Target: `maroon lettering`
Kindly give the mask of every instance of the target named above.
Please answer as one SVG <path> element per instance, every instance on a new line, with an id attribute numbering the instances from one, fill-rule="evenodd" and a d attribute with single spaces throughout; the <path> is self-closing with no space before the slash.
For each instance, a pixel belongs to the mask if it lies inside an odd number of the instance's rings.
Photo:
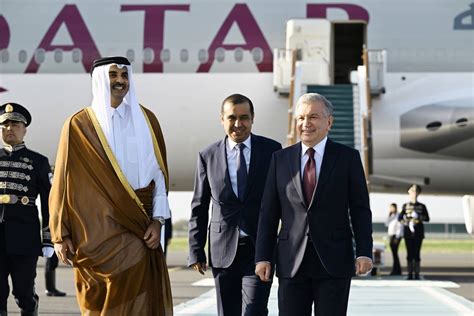
<path id="1" fill-rule="evenodd" d="M 221 47 L 227 50 L 232 50 L 240 47 L 245 50 L 251 50 L 255 48 L 261 48 L 263 52 L 263 58 L 262 62 L 256 65 L 260 72 L 271 72 L 273 67 L 272 60 L 272 52 L 264 36 L 251 12 L 246 4 L 236 4 L 227 17 L 218 31 L 208 50 L 209 58 L 207 62 L 200 65 L 197 72 L 209 72 L 210 69 L 214 61 L 216 49 Z M 245 44 L 224 44 L 225 39 L 234 22 L 237 24 L 245 41 Z"/>
<path id="2" fill-rule="evenodd" d="M 40 43 L 37 49 L 43 49 L 47 52 L 53 51 L 56 49 L 61 49 L 65 51 L 71 51 L 76 48 L 80 49 L 82 52 L 82 62 L 84 69 L 88 72 L 90 69 L 94 59 L 100 58 L 100 54 L 84 21 L 76 5 L 65 5 L 61 11 L 53 22 Z M 72 45 L 53 45 L 52 43 L 58 31 L 63 23 L 66 27 L 73 43 Z M 40 65 L 36 62 L 33 55 L 25 72 L 26 73 L 36 73 L 38 70 Z"/>
<path id="3" fill-rule="evenodd" d="M 327 13 L 328 9 L 334 8 L 343 10 L 347 13 L 350 20 L 361 20 L 369 22 L 369 15 L 368 11 L 364 8 L 358 5 L 353 4 L 335 3 L 323 3 L 319 4 L 307 4 L 307 18 L 327 18 Z"/>
<path id="4" fill-rule="evenodd" d="M 10 31 L 9 26 L 5 18 L 4 17 L 0 15 L 0 49 L 4 49 L 8 47 L 10 40 Z"/>
<path id="5" fill-rule="evenodd" d="M 150 48 L 153 50 L 155 58 L 150 64 L 143 63 L 143 72 L 156 72 L 163 73 L 163 64 L 161 60 L 160 55 L 164 45 L 164 39 L 165 11 L 171 10 L 174 11 L 189 11 L 189 5 L 121 5 L 121 11 L 145 11 L 144 24 L 144 33 L 143 48 Z"/>

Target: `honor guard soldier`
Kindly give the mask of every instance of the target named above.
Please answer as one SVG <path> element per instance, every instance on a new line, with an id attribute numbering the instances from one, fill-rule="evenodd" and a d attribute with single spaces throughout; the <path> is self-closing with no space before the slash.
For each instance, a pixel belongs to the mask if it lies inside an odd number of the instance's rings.
<path id="1" fill-rule="evenodd" d="M 423 222 L 429 222 L 430 218 L 426 206 L 418 201 L 418 197 L 421 192 L 421 186 L 414 184 L 407 190 L 410 198 L 410 202 L 404 204 L 398 218 L 400 222 L 404 225 L 404 238 L 407 251 L 407 264 L 408 274 L 407 279 L 410 280 L 414 279 L 417 280 L 421 279 L 420 274 L 420 260 L 421 262 L 420 253 L 423 240 L 425 236 Z"/>
<path id="2" fill-rule="evenodd" d="M 0 106 L 0 124 L 2 128 L 3 148 L 0 149 L 0 316 L 7 316 L 7 300 L 10 290 L 7 276 L 11 277 L 12 290 L 15 300 L 21 311 L 21 315 L 38 315 L 38 297 L 34 289 L 38 256 L 50 257 L 53 251 L 48 224 L 49 220 L 48 198 L 51 185 L 51 170 L 47 157 L 28 149 L 23 141 L 27 127 L 31 122 L 31 114 L 22 106 L 15 103 L 7 103 Z M 41 200 L 42 226 L 35 201 L 39 193 Z"/>

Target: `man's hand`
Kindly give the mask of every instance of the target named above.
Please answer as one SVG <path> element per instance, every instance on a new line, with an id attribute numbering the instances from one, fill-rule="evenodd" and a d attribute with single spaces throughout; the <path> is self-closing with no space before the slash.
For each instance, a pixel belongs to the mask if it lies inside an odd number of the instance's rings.
<path id="1" fill-rule="evenodd" d="M 152 221 L 148 227 L 144 235 L 144 241 L 148 248 L 152 249 L 156 249 L 159 247 L 161 238 L 161 223 L 158 221 Z"/>
<path id="2" fill-rule="evenodd" d="M 270 279 L 271 273 L 271 264 L 268 262 L 260 262 L 256 264 L 255 273 L 263 282 L 268 282 L 272 279 Z"/>
<path id="3" fill-rule="evenodd" d="M 61 261 L 62 262 L 67 265 L 72 265 L 72 263 L 70 259 L 69 258 L 70 255 L 74 255 L 75 251 L 72 242 L 69 238 L 65 238 L 64 237 L 63 242 L 54 244 L 54 249 L 57 255 L 57 256 Z"/>
<path id="4" fill-rule="evenodd" d="M 371 271 L 373 267 L 373 264 L 371 259 L 367 257 L 358 257 L 356 260 L 356 275 L 362 276 L 365 275 Z"/>
<path id="5" fill-rule="evenodd" d="M 201 263 L 198 262 L 191 265 L 192 268 L 197 271 L 202 275 L 204 275 L 207 270 L 207 264 L 203 262 Z"/>

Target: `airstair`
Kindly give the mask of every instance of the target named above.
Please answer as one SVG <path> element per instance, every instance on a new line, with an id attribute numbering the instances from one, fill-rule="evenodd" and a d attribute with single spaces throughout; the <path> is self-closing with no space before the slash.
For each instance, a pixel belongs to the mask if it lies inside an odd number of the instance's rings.
<path id="1" fill-rule="evenodd" d="M 297 142 L 297 136 L 294 116 L 298 97 L 307 92 L 314 92 L 323 95 L 334 105 L 334 122 L 328 136 L 336 141 L 359 150 L 364 166 L 367 178 L 372 171 L 371 144 L 371 98 L 376 97 L 384 92 L 383 80 L 385 71 L 385 51 L 366 50 L 366 23 L 362 21 L 331 21 L 324 19 L 296 19 L 287 21 L 286 49 L 274 49 L 274 91 L 282 97 L 288 98 L 288 146 Z"/>

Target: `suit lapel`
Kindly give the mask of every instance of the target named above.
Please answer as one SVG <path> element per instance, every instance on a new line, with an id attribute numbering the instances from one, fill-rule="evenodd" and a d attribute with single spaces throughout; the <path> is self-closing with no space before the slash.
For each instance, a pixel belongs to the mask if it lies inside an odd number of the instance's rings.
<path id="1" fill-rule="evenodd" d="M 246 199 L 255 181 L 254 180 L 259 169 L 259 164 L 261 153 L 261 147 L 258 139 L 255 135 L 251 134 L 251 153 L 249 170 L 247 179 L 247 183 L 245 192 L 244 199 Z"/>
<path id="2" fill-rule="evenodd" d="M 227 136 L 219 143 L 218 148 L 217 159 L 218 157 L 217 165 L 220 169 L 220 172 L 225 175 L 224 176 L 225 187 L 230 188 L 230 190 L 235 198 L 238 199 L 238 198 L 235 194 L 232 188 L 232 184 L 231 184 L 229 171 L 227 159 L 227 149 L 226 142 Z"/>
<path id="3" fill-rule="evenodd" d="M 322 163 L 319 177 L 317 185 L 316 191 L 313 197 L 313 201 L 318 199 L 320 196 L 325 184 L 326 184 L 330 177 L 331 172 L 335 165 L 336 159 L 337 161 L 338 152 L 333 142 L 328 138 L 326 145 Z"/>
<path id="4" fill-rule="evenodd" d="M 288 160 L 288 164 L 290 168 L 290 174 L 292 177 L 293 182 L 296 188 L 296 190 L 300 198 L 304 205 L 306 205 L 305 201 L 302 187 L 301 166 L 301 144 L 300 142 L 291 146 L 289 149 Z"/>

